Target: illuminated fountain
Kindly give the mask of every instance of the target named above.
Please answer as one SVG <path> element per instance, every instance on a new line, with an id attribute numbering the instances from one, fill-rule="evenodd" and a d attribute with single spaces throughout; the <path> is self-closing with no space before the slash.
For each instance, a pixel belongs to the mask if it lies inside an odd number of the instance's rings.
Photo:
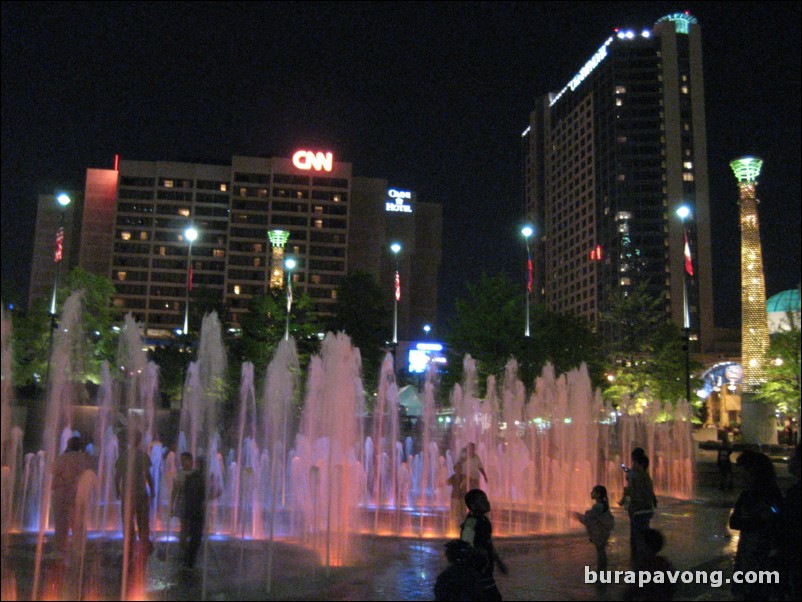
<path id="1" fill-rule="evenodd" d="M 159 539 L 170 529 L 169 499 L 176 468 L 176 454 L 186 450 L 205 459 L 210 494 L 207 513 L 209 541 L 218 537 L 265 540 L 268 546 L 267 586 L 271 579 L 273 543 L 278 539 L 310 548 L 325 567 L 347 564 L 357 558 L 359 534 L 375 534 L 406 537 L 452 537 L 457 529 L 449 514 L 450 490 L 447 481 L 460 450 L 472 441 L 483 461 L 489 483 L 482 483 L 493 505 L 494 534 L 500 537 L 562 532 L 578 528 L 568 520 L 569 512 L 586 508 L 592 485 L 604 483 L 615 500 L 623 487 L 622 461 L 628 463 L 632 447 L 646 448 L 658 495 L 691 498 L 693 480 L 689 406 L 653 403 L 645 413 L 636 414 L 625 399 L 616 412 L 592 388 L 585 366 L 560 376 L 547 364 L 530 395 L 518 377 L 518 364 L 511 359 L 499 381 L 488 379 L 485 398 L 480 398 L 474 359 L 464 357 L 464 381 L 449 394 L 454 413 L 447 445 L 437 428 L 434 382 L 429 372 L 422 388 L 423 412 L 417 436 L 402 438 L 399 420 L 399 396 L 392 355 L 384 357 L 372 420 L 366 420 L 360 354 L 345 334 L 328 334 L 308 367 L 300 424 L 295 430 L 292 408 L 302 393 L 294 340 L 282 340 L 264 375 L 261 396 L 256 391 L 257 376 L 250 363 L 243 364 L 237 409 L 228 440 L 220 428 L 227 360 L 218 317 L 213 313 L 203 319 L 197 358 L 187 369 L 176 451 L 165 454 L 153 424 L 158 368 L 144 356 L 138 327 L 130 316 L 126 319 L 115 378 L 105 365 L 97 399 L 98 408 L 94 451 L 98 464 L 98 479 L 87 512 L 88 528 L 103 537 L 120 536 L 119 506 L 111 484 L 118 447 L 116 426 L 120 416 L 143 433 L 149 445 L 157 491 L 151 510 L 151 528 Z M 47 519 L 23 508 L 40 500 L 58 442 L 71 432 L 69 386 L 54 379 L 49 400 L 45 451 L 27 456 L 21 475 L 3 468 L 3 504 L 10 484 L 14 495 L 11 530 L 47 530 Z M 57 343 L 53 363 L 57 368 L 69 360 L 70 342 Z M 67 302 L 61 324 L 67 326 L 72 305 Z M 58 368 L 53 375 L 70 373 Z"/>

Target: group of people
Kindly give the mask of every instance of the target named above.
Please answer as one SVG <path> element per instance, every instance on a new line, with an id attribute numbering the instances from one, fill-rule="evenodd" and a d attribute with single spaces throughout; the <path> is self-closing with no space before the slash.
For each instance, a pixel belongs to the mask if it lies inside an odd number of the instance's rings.
<path id="1" fill-rule="evenodd" d="M 142 447 L 142 434 L 135 429 L 120 438 L 121 446 L 114 470 L 114 481 L 116 494 L 121 503 L 121 515 L 123 527 L 129 542 L 129 558 L 138 550 L 144 557 L 155 551 L 150 535 L 150 502 L 156 492 L 152 475 L 150 457 Z M 67 558 L 73 541 L 82 538 L 84 518 L 78 511 L 77 501 L 80 480 L 86 472 L 96 473 L 96 462 L 85 450 L 81 436 L 73 436 L 68 441 L 64 452 L 54 459 L 52 470 L 52 502 L 55 531 L 55 548 L 62 557 Z M 171 517 L 178 517 L 181 525 L 180 536 L 181 557 L 185 567 L 193 568 L 204 530 L 206 490 L 202 459 L 195 465 L 192 454 L 184 451 L 180 457 L 181 470 L 176 476 L 171 490 L 170 505 Z"/>

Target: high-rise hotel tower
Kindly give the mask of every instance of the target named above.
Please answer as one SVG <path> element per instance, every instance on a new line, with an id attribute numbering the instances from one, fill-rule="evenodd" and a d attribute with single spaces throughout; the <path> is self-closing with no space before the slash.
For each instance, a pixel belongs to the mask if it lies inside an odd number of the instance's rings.
<path id="1" fill-rule="evenodd" d="M 687 277 L 691 340 L 703 351 L 712 342 L 713 324 L 709 202 L 701 39 L 701 31 L 695 18 L 685 12 L 662 17 L 650 30 L 615 30 L 563 89 L 540 98 L 523 135 L 525 214 L 535 228 L 533 243 L 534 280 L 533 299 L 556 311 L 570 312 L 596 322 L 612 292 L 646 283 L 651 294 L 663 300 L 665 312 L 682 328 L 684 313 L 683 281 Z M 691 263 L 686 263 L 683 226 L 687 229 Z M 675 211 L 685 205 L 691 212 L 682 222 Z"/>

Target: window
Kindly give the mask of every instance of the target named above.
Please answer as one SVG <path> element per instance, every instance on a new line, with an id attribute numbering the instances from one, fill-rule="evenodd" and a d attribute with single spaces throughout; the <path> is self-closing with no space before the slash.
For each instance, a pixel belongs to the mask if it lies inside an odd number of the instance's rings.
<path id="1" fill-rule="evenodd" d="M 221 183 L 220 186 L 220 191 L 225 192 L 227 191 L 227 184 L 225 183 Z"/>
<path id="2" fill-rule="evenodd" d="M 178 208 L 177 213 L 179 215 L 186 217 L 190 217 L 190 210 L 187 208 Z"/>
<path id="3" fill-rule="evenodd" d="M 148 233 L 145 231 L 140 231 L 139 235 L 139 239 L 144 241 L 147 240 L 148 240 Z"/>
<path id="4" fill-rule="evenodd" d="M 689 93 L 689 89 L 687 85 L 684 85 L 680 87 L 682 94 L 687 94 Z"/>
<path id="5" fill-rule="evenodd" d="M 263 247 L 261 243 L 254 243 L 252 248 L 254 253 L 262 253 L 263 249 Z"/>
<path id="6" fill-rule="evenodd" d="M 118 271 L 118 280 L 123 281 L 125 281 L 127 277 L 127 272 L 123 271 Z"/>
<path id="7" fill-rule="evenodd" d="M 225 253 L 224 249 L 214 249 L 213 252 L 213 257 L 218 258 L 223 258 L 225 257 Z"/>
<path id="8" fill-rule="evenodd" d="M 626 86 L 620 86 L 620 85 L 615 87 L 615 94 L 622 94 L 626 93 Z"/>
<path id="9" fill-rule="evenodd" d="M 690 182 L 694 181 L 694 177 L 693 173 L 690 173 L 687 172 L 683 173 L 683 181 Z"/>
<path id="10" fill-rule="evenodd" d="M 233 290 L 235 295 L 240 295 L 241 291 L 241 289 L 240 285 L 234 285 Z"/>
<path id="11" fill-rule="evenodd" d="M 620 98 L 616 98 L 615 101 L 616 106 L 623 106 L 623 100 Z"/>
<path id="12" fill-rule="evenodd" d="M 693 163 L 689 161 L 686 161 L 682 163 L 684 168 L 689 170 L 693 169 Z"/>
<path id="13" fill-rule="evenodd" d="M 167 188 L 171 188 L 174 187 L 174 181 L 170 179 L 164 179 L 162 185 Z"/>
<path id="14" fill-rule="evenodd" d="M 121 240 L 127 240 L 125 241 L 131 240 L 131 233 L 127 231 L 124 231 L 120 233 Z"/>
<path id="15" fill-rule="evenodd" d="M 323 227 L 323 220 L 321 219 L 318 219 L 314 220 L 314 227 L 320 229 L 324 228 Z"/>

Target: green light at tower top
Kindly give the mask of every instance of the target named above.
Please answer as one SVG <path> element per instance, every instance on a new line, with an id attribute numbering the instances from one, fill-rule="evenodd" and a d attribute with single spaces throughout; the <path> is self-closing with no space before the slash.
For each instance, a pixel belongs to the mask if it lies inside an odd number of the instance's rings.
<path id="1" fill-rule="evenodd" d="M 763 161 L 757 157 L 747 156 L 732 161 L 730 165 L 735 175 L 736 179 L 740 182 L 755 182 L 758 176 L 759 176 Z"/>
<path id="2" fill-rule="evenodd" d="M 290 232 L 283 230 L 278 229 L 276 230 L 272 230 L 268 232 L 268 237 L 270 241 L 272 246 L 277 247 L 283 248 L 289 238 Z"/>
<path id="3" fill-rule="evenodd" d="M 690 26 L 692 24 L 698 24 L 698 20 L 687 12 L 682 13 L 674 13 L 663 17 L 658 20 L 657 23 L 668 21 L 674 22 L 675 26 L 675 32 L 683 34 L 689 34 Z"/>

